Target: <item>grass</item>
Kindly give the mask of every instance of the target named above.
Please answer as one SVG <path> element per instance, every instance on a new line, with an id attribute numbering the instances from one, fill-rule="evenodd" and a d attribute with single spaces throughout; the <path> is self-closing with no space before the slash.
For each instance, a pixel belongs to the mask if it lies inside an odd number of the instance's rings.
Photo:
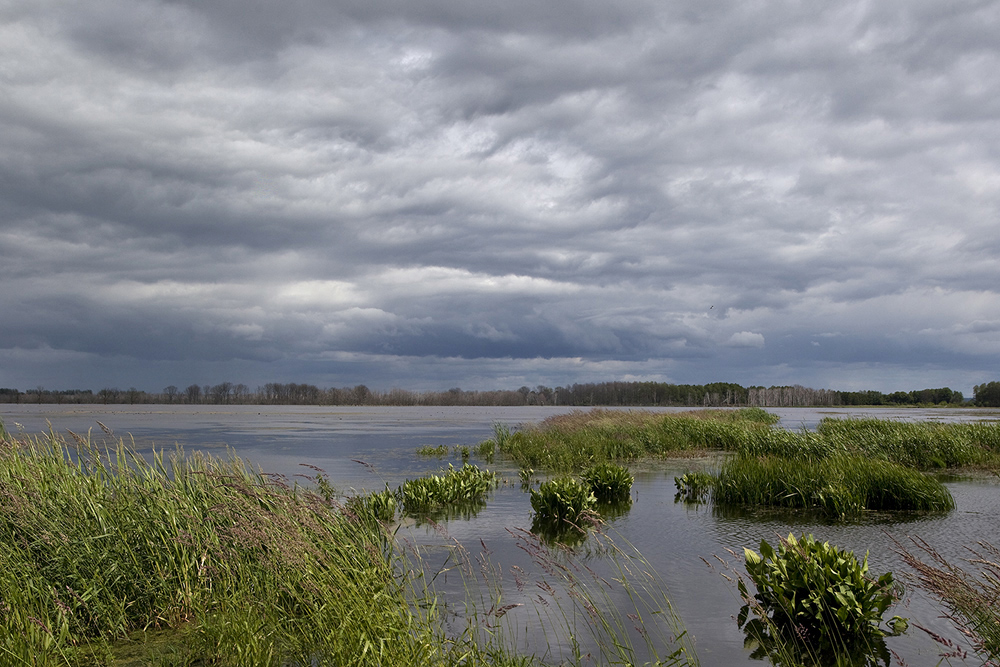
<path id="1" fill-rule="evenodd" d="M 412 604 L 389 538 L 380 526 L 353 518 L 313 492 L 253 471 L 240 460 L 158 452 L 148 461 L 120 442 L 102 448 L 81 437 L 72 444 L 53 434 L 38 438 L 4 439 L 0 445 L 0 591 L 0 663 L 7 665 L 113 665 L 120 647 L 134 648 L 137 636 L 156 630 L 173 633 L 177 641 L 146 655 L 147 664 L 277 665 L 282 664 L 430 664 L 448 662 L 449 649 L 433 617 Z"/>
<path id="2" fill-rule="evenodd" d="M 395 515 L 397 499 L 408 494 L 387 490 L 352 500 L 342 507 L 328 497 L 331 487 L 305 487 L 253 470 L 240 459 L 157 452 L 148 460 L 120 441 L 101 447 L 81 437 L 70 443 L 58 435 L 15 439 L 3 433 L 0 442 L 0 665 L 51 665 L 260 666 L 333 665 L 490 665 L 508 667 L 542 664 L 534 655 L 515 652 L 497 626 L 512 608 L 496 590 L 468 609 L 469 627 L 446 632 L 446 608 L 421 563 L 414 561 L 382 521 Z M 636 578 L 639 556 L 612 552 L 625 559 L 614 582 L 635 606 L 635 613 L 620 616 L 607 579 L 581 580 L 591 568 L 568 564 L 561 549 L 550 551 L 534 536 L 519 530 L 515 537 L 558 581 L 539 581 L 538 617 L 556 611 L 557 632 L 578 648 L 580 633 L 591 632 L 606 663 L 620 664 L 640 654 L 656 656 L 665 665 L 698 664 L 665 597 L 649 586 L 656 576 L 648 572 Z M 453 503 L 495 486 L 494 474 L 467 466 L 438 477 Z M 577 649 L 562 664 L 591 664 L 592 657 Z M 669 636 L 653 632 L 669 626 Z"/>
<path id="3" fill-rule="evenodd" d="M 889 461 L 920 470 L 978 468 L 1000 470 L 1000 423 L 965 423 L 907 422 L 869 418 L 823 419 L 815 432 L 771 428 L 778 418 L 757 407 L 734 410 L 704 410 L 681 413 L 596 409 L 555 416 L 513 432 L 497 425 L 490 451 L 497 451 L 522 468 L 542 469 L 552 473 L 577 472 L 602 463 L 629 463 L 639 459 L 708 451 L 733 452 L 751 456 L 780 456 L 788 458 L 819 459 L 846 454 Z"/>
<path id="4" fill-rule="evenodd" d="M 713 499 L 720 504 L 818 510 L 832 517 L 850 517 L 867 510 L 947 511 L 954 508 L 954 501 L 950 493 L 939 481 L 919 471 L 889 462 L 844 454 L 815 460 L 786 458 L 774 456 L 764 457 L 735 456 L 723 463 L 713 487 Z"/>
<path id="5" fill-rule="evenodd" d="M 624 503 L 630 500 L 631 487 L 635 479 L 624 466 L 608 463 L 602 463 L 587 469 L 582 475 L 582 481 L 588 486 L 598 502 L 608 504 L 617 504 Z"/>
<path id="6" fill-rule="evenodd" d="M 543 469 L 553 473 L 578 472 L 602 463 L 628 463 L 644 457 L 665 455 L 694 450 L 736 450 L 747 432 L 767 431 L 777 418 L 758 408 L 746 408 L 739 410 L 708 410 L 685 413 L 660 413 L 645 411 L 597 410 L 573 412 L 548 418 L 534 426 L 527 426 L 516 432 L 497 428 L 493 441 L 498 451 L 522 468 Z"/>
<path id="7" fill-rule="evenodd" d="M 991 467 L 996 468 L 1000 457 L 1000 424 L 983 422 L 969 423 L 908 422 L 870 418 L 825 419 L 818 424 L 817 433 L 831 448 L 895 462 L 906 466 L 924 470 L 951 468 Z"/>
<path id="8" fill-rule="evenodd" d="M 977 546 L 969 549 L 969 556 L 964 567 L 950 562 L 924 541 L 912 537 L 913 551 L 900 545 L 900 552 L 905 562 L 914 570 L 921 585 L 943 602 L 950 612 L 947 616 L 965 637 L 971 641 L 973 649 L 984 659 L 984 664 L 996 665 L 1000 660 L 1000 570 L 1000 549 L 988 542 L 979 542 Z M 928 630 L 927 632 L 952 654 L 964 658 L 963 650 L 953 642 Z"/>

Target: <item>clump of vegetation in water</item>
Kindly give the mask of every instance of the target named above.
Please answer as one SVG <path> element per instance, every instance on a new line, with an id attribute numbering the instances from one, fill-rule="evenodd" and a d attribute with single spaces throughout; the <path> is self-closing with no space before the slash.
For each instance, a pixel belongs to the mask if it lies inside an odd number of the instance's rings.
<path id="1" fill-rule="evenodd" d="M 572 530 L 576 532 L 584 532 L 585 528 L 597 516 L 594 510 L 596 498 L 587 485 L 569 476 L 564 476 L 548 480 L 540 485 L 538 489 L 530 489 L 530 502 L 535 515 L 535 524 L 559 531 Z"/>
<path id="2" fill-rule="evenodd" d="M 448 455 L 449 449 L 447 446 L 442 444 L 437 446 L 427 445 L 419 447 L 416 451 L 419 456 L 430 457 L 442 458 Z"/>
<path id="3" fill-rule="evenodd" d="M 515 432 L 495 427 L 494 443 L 496 450 L 520 466 L 556 472 L 578 472 L 592 465 L 607 462 L 625 463 L 644 457 L 658 457 L 701 451 L 737 452 L 746 456 L 777 456 L 800 459 L 820 459 L 847 454 L 888 461 L 918 470 L 977 467 L 1000 470 L 1000 423 L 945 424 L 932 422 L 906 422 L 868 418 L 822 419 L 816 432 L 772 428 L 779 418 L 758 407 L 733 410 L 703 410 L 684 413 L 598 409 L 554 416 Z"/>
<path id="4" fill-rule="evenodd" d="M 598 503 L 623 503 L 629 501 L 634 478 L 625 466 L 608 463 L 602 463 L 587 469 L 582 475 L 582 480 L 590 489 Z"/>
<path id="5" fill-rule="evenodd" d="M 954 501 L 948 489 L 939 481 L 921 472 L 885 461 L 867 459 L 856 456 L 841 455 L 817 460 L 776 457 L 756 457 L 736 456 L 723 463 L 713 487 L 714 502 L 725 505 L 763 506 L 818 510 L 832 517 L 850 517 L 866 510 L 945 511 L 954 509 Z"/>
<path id="6" fill-rule="evenodd" d="M 824 418 L 817 427 L 817 433 L 832 449 L 850 452 L 869 457 L 892 461 L 905 466 L 924 470 L 969 467 L 997 467 L 1000 454 L 1000 426 L 996 423 L 962 423 L 908 422 L 870 418 Z"/>
<path id="7" fill-rule="evenodd" d="M 675 477 L 674 481 L 677 492 L 675 495 L 675 502 L 701 503 L 706 501 L 715 483 L 715 477 L 708 473 L 702 472 L 689 472 L 679 477 Z"/>
<path id="8" fill-rule="evenodd" d="M 761 642 L 761 653 L 821 655 L 868 654 L 873 649 L 884 658 L 888 656 L 881 637 L 905 631 L 906 620 L 894 616 L 885 630 L 881 627 L 883 615 L 895 600 L 895 587 L 892 574 L 887 573 L 874 580 L 868 576 L 867 554 L 861 563 L 852 553 L 816 540 L 810 535 L 797 538 L 790 534 L 775 551 L 766 541 L 761 541 L 759 554 L 749 549 L 744 553 L 747 575 L 757 591 L 751 596 L 742 577 L 737 584 L 745 603 L 737 618 L 738 625 L 750 636 Z"/>
<path id="9" fill-rule="evenodd" d="M 472 505 L 484 502 L 487 494 L 498 486 L 499 480 L 495 472 L 481 469 L 475 465 L 466 463 L 461 469 L 455 469 L 451 464 L 443 475 L 431 475 L 411 480 L 407 480 L 398 488 L 397 495 L 404 512 L 408 514 L 427 514 L 451 505 Z"/>
<path id="10" fill-rule="evenodd" d="M 746 408 L 738 410 L 704 410 L 685 413 L 670 413 L 600 409 L 573 412 L 547 418 L 539 424 L 513 432 L 506 428 L 495 428 L 496 450 L 523 468 L 545 469 L 550 472 L 577 472 L 601 463 L 626 463 L 643 457 L 667 455 L 698 450 L 718 450 L 733 451 L 747 438 L 746 431 L 768 431 L 777 418 L 759 408 Z"/>
<path id="11" fill-rule="evenodd" d="M 353 496 L 347 499 L 346 507 L 361 519 L 386 523 L 391 522 L 395 517 L 397 506 L 396 494 L 387 487 L 383 491 Z"/>

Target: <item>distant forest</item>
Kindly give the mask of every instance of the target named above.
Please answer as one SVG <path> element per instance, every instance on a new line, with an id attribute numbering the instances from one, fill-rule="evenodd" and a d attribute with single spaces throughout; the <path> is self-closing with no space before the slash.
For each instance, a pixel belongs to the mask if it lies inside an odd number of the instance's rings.
<path id="1" fill-rule="evenodd" d="M 271 383 L 252 389 L 246 385 L 224 382 L 214 385 L 169 386 L 159 393 L 130 389 L 106 388 L 99 390 L 49 390 L 42 387 L 26 390 L 0 388 L 0 403 L 163 404 L 441 406 L 528 406 L 532 405 L 597 406 L 679 406 L 702 407 L 749 406 L 771 407 L 822 406 L 966 405 L 963 393 L 946 388 L 899 391 L 888 394 L 877 391 L 842 391 L 791 386 L 743 386 L 732 383 L 715 383 L 696 385 L 649 382 L 612 382 L 576 384 L 567 387 L 525 386 L 515 390 L 471 391 L 454 388 L 444 391 L 415 392 L 402 389 L 375 391 L 363 385 L 346 388 L 320 388 L 311 384 Z M 972 404 L 1000 407 L 1000 381 L 976 386 Z"/>

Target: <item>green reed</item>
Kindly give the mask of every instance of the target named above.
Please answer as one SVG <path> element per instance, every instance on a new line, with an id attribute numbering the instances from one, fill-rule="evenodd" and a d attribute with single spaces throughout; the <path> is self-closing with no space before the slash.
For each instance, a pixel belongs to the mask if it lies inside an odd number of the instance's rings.
<path id="1" fill-rule="evenodd" d="M 949 491 L 939 481 L 916 470 L 886 461 L 845 454 L 837 454 L 822 459 L 736 456 L 723 463 L 713 489 L 713 500 L 719 504 L 775 507 L 818 510 L 834 517 L 852 516 L 866 510 L 897 510 L 946 511 L 954 508 L 954 501 Z"/>
<path id="2" fill-rule="evenodd" d="M 870 418 L 852 418 L 842 419 L 824 418 L 819 425 L 816 433 L 832 446 L 864 456 L 881 458 L 919 469 L 954 468 L 996 465 L 1000 456 L 1000 426 L 996 423 L 962 423 L 908 422 Z"/>
<path id="3" fill-rule="evenodd" d="M 51 433 L 46 437 L 2 440 L 0 454 L 0 665 L 66 665 L 113 664 L 119 646 L 134 649 L 145 631 L 161 630 L 177 638 L 168 649 L 156 649 L 168 664 L 261 665 L 352 664 L 451 664 L 454 645 L 444 641 L 438 618 L 414 603 L 391 540 L 380 524 L 358 520 L 318 494 L 253 470 L 239 459 L 157 452 L 148 461 L 120 441 L 104 448 L 79 437 L 73 445 Z M 151 653 L 144 664 L 158 664 Z"/>
<path id="4" fill-rule="evenodd" d="M 747 408 L 739 410 L 709 410 L 686 413 L 661 413 L 597 409 L 586 412 L 580 411 L 548 418 L 537 425 L 525 427 L 518 431 L 499 433 L 494 441 L 499 452 L 513 461 L 521 468 L 543 469 L 552 472 L 580 471 L 602 463 L 625 463 L 646 457 L 704 450 L 735 451 L 755 432 L 768 432 L 776 417 L 758 408 Z"/>

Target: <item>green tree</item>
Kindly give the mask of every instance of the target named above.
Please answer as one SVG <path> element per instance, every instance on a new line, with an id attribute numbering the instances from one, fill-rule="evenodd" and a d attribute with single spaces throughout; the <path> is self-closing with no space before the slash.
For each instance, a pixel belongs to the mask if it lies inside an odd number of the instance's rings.
<path id="1" fill-rule="evenodd" d="M 974 401 L 976 405 L 988 407 L 1000 407 L 1000 382 L 994 381 L 980 385 L 974 386 Z"/>

